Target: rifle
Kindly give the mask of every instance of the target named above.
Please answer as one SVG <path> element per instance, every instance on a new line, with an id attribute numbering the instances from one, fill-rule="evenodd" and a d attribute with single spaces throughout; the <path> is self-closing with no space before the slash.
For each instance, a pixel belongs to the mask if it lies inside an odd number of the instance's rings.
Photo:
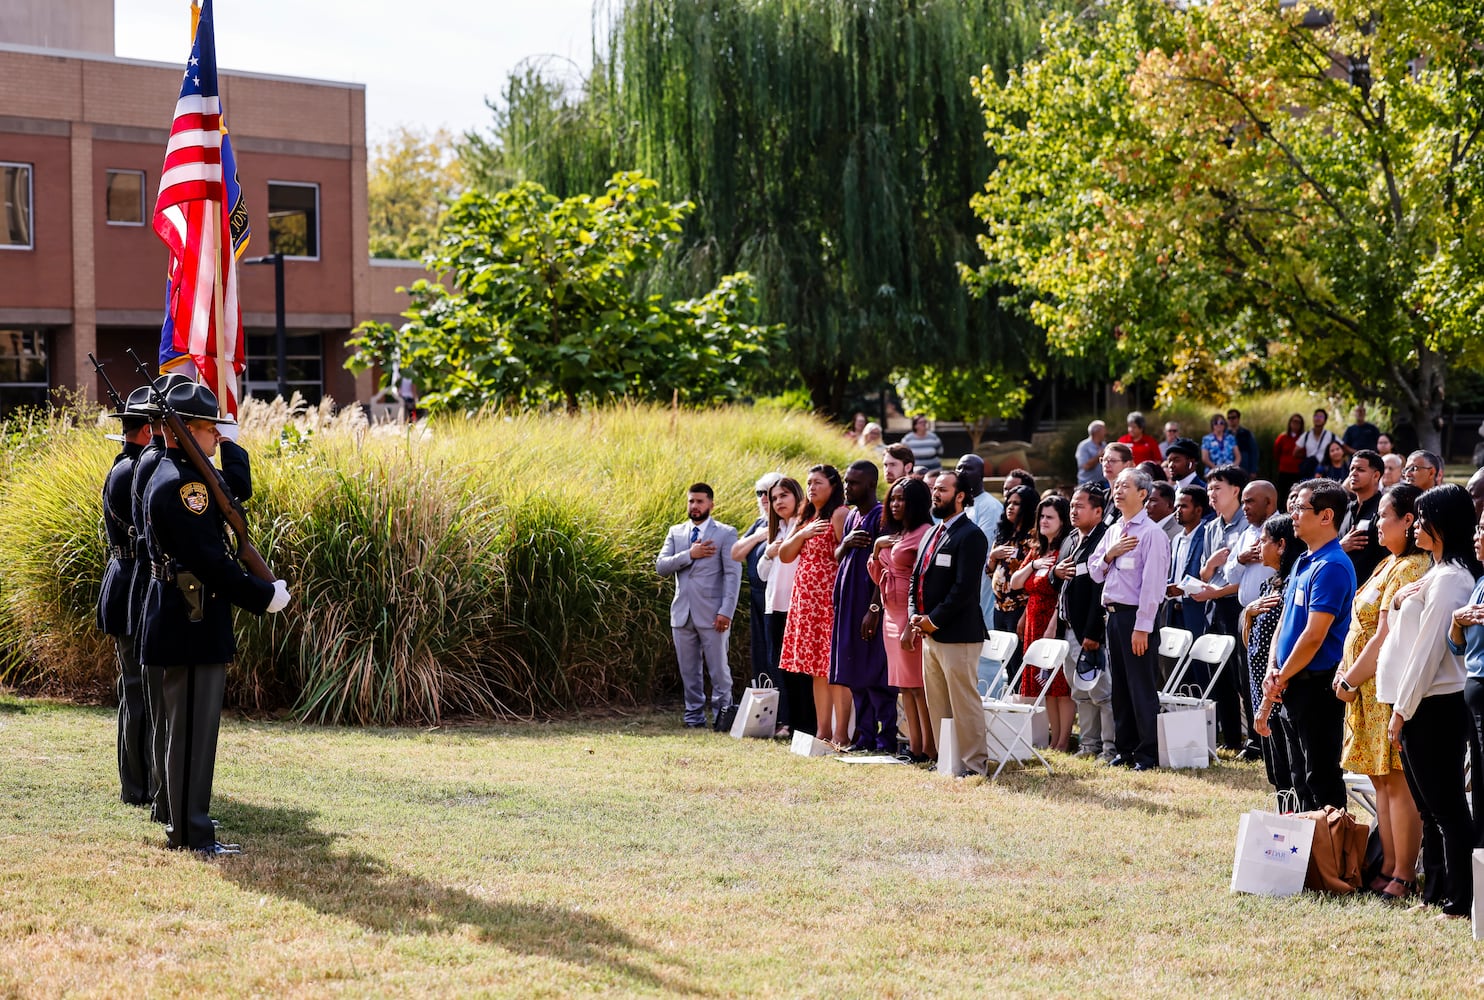
<path id="1" fill-rule="evenodd" d="M 262 556 L 250 541 L 243 509 L 228 487 L 219 470 L 213 466 L 179 414 L 157 388 L 148 368 L 130 347 L 127 352 L 150 388 L 151 396 L 161 410 L 163 420 L 195 469 L 202 476 L 213 499 L 221 510 L 225 520 L 235 536 L 237 547 L 235 555 L 253 575 L 272 584 L 277 578 Z"/>
<path id="2" fill-rule="evenodd" d="M 104 367 L 90 351 L 87 356 L 98 375 L 102 378 L 109 397 L 114 405 L 117 412 L 121 414 L 125 411 L 126 405 L 125 401 L 119 394 L 109 378 L 104 371 Z"/>

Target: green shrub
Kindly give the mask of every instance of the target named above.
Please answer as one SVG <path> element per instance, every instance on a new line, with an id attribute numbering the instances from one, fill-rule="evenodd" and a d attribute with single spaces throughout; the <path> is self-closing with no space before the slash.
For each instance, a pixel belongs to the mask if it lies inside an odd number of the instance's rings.
<path id="1" fill-rule="evenodd" d="M 229 674 L 229 700 L 238 706 L 330 723 L 387 724 L 436 721 L 452 715 L 536 714 L 582 706 L 643 701 L 676 688 L 667 608 L 674 584 L 654 574 L 654 561 L 667 527 L 684 517 L 683 491 L 695 480 L 709 481 L 717 493 L 716 518 L 744 529 L 756 515 L 752 484 L 761 472 L 777 469 L 799 478 L 818 460 L 842 465 L 854 457 L 832 427 L 806 414 L 733 408 L 698 412 L 625 405 L 580 414 L 454 416 L 409 428 L 367 428 L 356 414 L 333 418 L 328 407 L 295 411 L 281 402 L 246 406 L 241 439 L 253 455 L 254 495 L 247 508 L 254 541 L 294 592 L 295 602 L 280 616 L 238 615 L 239 655 Z M 0 678 L 33 689 L 104 696 L 114 676 L 110 645 L 91 625 L 103 562 L 99 491 L 115 448 L 87 421 L 56 417 L 24 431 L 29 445 L 11 458 L 0 484 L 0 623 L 10 638 Z M 746 595 L 734 623 L 733 662 L 746 669 Z"/>

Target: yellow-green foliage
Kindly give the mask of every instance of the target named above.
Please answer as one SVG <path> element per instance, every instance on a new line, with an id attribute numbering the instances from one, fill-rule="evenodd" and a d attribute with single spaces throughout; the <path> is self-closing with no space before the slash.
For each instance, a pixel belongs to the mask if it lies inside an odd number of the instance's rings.
<path id="1" fill-rule="evenodd" d="M 653 564 L 667 526 L 683 518 L 685 487 L 700 479 L 716 488 L 718 519 L 744 528 L 755 515 L 753 481 L 773 468 L 800 478 L 815 461 L 847 462 L 852 456 L 829 425 L 802 414 L 756 412 L 743 408 L 698 412 L 623 405 L 584 414 L 455 417 L 409 428 L 367 428 L 356 417 L 331 418 L 323 407 L 295 418 L 283 404 L 251 406 L 244 412 L 242 441 L 253 455 L 254 494 L 247 511 L 255 542 L 296 595 L 289 611 L 277 616 L 238 615 L 239 657 L 230 674 L 230 700 L 263 711 L 290 706 L 300 717 L 329 722 L 393 723 L 433 721 L 452 714 L 530 713 L 646 697 L 674 683 L 667 609 L 673 583 L 656 577 Z M 45 423 L 45 443 L 14 462 L 0 489 L 0 626 L 11 636 L 6 677 L 29 687 L 102 692 L 112 682 L 111 654 L 90 623 L 103 563 L 98 492 L 116 446 L 59 418 Z M 736 632 L 747 634 L 744 608 Z"/>

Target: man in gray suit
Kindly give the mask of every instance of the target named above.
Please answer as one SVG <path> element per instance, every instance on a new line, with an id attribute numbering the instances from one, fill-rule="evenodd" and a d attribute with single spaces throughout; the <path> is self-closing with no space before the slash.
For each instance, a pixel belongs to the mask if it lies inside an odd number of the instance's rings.
<path id="1" fill-rule="evenodd" d="M 702 482 L 689 487 L 687 503 L 689 521 L 670 527 L 656 565 L 658 575 L 676 577 L 676 592 L 671 608 L 671 624 L 684 691 L 685 726 L 698 729 L 706 724 L 704 677 L 709 674 L 715 711 L 718 716 L 731 705 L 733 684 L 727 660 L 728 633 L 739 595 L 741 564 L 730 558 L 730 552 L 738 537 L 735 528 L 715 522 L 710 516 L 714 502 L 713 488 Z"/>

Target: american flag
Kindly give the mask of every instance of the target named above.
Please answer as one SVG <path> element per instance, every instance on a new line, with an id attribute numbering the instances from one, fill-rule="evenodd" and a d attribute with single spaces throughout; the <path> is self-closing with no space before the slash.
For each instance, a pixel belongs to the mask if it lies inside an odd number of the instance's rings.
<path id="1" fill-rule="evenodd" d="M 246 218 L 229 143 L 224 134 L 215 49 L 211 0 L 205 0 L 195 29 L 192 48 L 185 70 L 166 152 L 153 219 L 154 230 L 171 252 L 160 360 L 162 370 L 191 368 L 214 390 L 224 386 L 220 404 L 235 416 L 237 377 L 244 367 L 236 257 L 246 245 Z M 218 338 L 213 295 L 219 285 L 222 295 L 222 331 Z M 226 380 L 218 381 L 218 357 L 228 360 Z M 234 228 L 241 229 L 241 239 L 234 239 Z M 232 223 L 240 215 L 241 226 Z"/>

